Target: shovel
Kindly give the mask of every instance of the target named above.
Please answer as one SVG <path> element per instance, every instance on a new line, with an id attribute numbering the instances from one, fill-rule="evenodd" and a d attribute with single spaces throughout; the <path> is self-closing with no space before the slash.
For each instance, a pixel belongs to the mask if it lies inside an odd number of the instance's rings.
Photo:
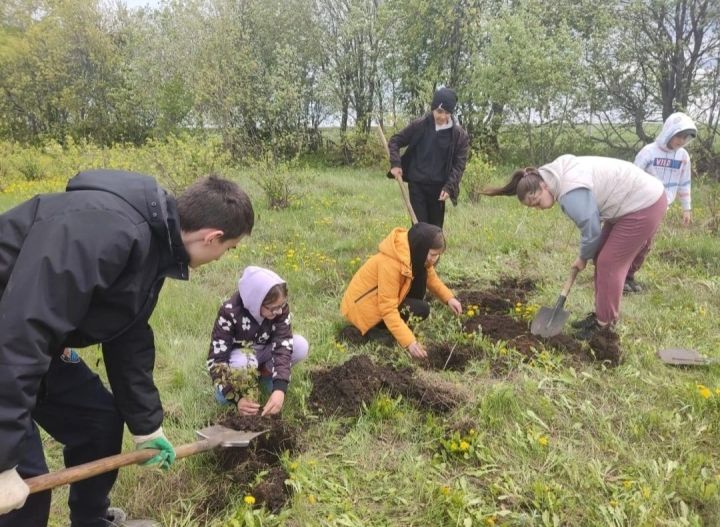
<path id="1" fill-rule="evenodd" d="M 564 305 L 568 294 L 580 270 L 572 266 L 570 275 L 566 281 L 554 307 L 541 307 L 531 324 L 531 333 L 546 338 L 554 336 L 561 333 L 564 325 L 570 314 L 568 311 L 563 310 Z"/>
<path id="2" fill-rule="evenodd" d="M 407 189 L 403 181 L 399 179 L 396 179 L 398 183 L 401 194 L 406 208 L 410 217 L 412 224 L 414 225 L 418 223 L 418 220 L 410 201 Z M 382 128 L 382 126 L 378 125 L 378 129 L 381 140 L 384 146 L 386 152 L 389 157 L 389 152 L 388 143 Z"/>
<path id="3" fill-rule="evenodd" d="M 127 453 L 123 453 L 42 475 L 30 478 L 24 480 L 30 489 L 31 494 L 55 488 L 61 485 L 68 484 L 82 480 L 126 466 L 144 462 L 156 455 L 159 451 L 155 449 L 143 449 Z M 238 431 L 219 425 L 213 425 L 195 432 L 201 440 L 180 446 L 175 449 L 177 459 L 204 452 L 220 447 L 247 447 L 252 439 L 267 431 L 254 432 Z"/>
<path id="4" fill-rule="evenodd" d="M 656 354 L 663 362 L 670 365 L 685 366 L 705 366 L 719 363 L 720 359 L 706 357 L 699 354 L 696 350 L 680 348 L 667 348 L 658 351 Z"/>

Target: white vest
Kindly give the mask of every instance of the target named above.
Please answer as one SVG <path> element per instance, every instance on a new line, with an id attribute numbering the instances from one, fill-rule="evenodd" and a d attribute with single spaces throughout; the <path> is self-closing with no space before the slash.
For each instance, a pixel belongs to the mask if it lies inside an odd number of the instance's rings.
<path id="1" fill-rule="evenodd" d="M 539 168 L 539 172 L 556 201 L 572 190 L 585 187 L 591 191 L 597 203 L 601 221 L 614 220 L 655 204 L 664 191 L 663 183 L 630 162 L 612 158 L 592 156 L 576 156 L 567 154 L 559 157 L 552 162 Z"/>

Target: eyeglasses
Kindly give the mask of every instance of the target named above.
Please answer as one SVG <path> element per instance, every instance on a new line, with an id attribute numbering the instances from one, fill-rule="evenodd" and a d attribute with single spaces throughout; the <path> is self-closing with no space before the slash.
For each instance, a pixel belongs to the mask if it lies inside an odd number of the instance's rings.
<path id="1" fill-rule="evenodd" d="M 271 306 L 263 305 L 262 307 L 268 311 L 274 314 L 281 314 L 287 306 L 288 304 L 287 300 L 280 305 L 276 306 Z"/>

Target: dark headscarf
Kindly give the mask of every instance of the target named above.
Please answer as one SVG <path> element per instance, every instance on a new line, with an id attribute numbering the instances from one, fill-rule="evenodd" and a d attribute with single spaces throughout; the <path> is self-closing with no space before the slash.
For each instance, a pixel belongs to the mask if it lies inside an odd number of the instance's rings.
<path id="1" fill-rule="evenodd" d="M 438 233 L 442 233 L 442 229 L 436 226 L 427 223 L 419 222 L 411 227 L 408 233 L 413 279 L 407 296 L 411 298 L 423 299 L 425 295 L 427 282 L 427 271 L 425 265 L 428 253 Z"/>

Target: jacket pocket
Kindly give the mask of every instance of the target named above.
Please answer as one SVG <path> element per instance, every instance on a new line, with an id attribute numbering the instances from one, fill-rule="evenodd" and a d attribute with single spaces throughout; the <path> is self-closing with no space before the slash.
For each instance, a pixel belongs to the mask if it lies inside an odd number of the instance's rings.
<path id="1" fill-rule="evenodd" d="M 378 286 L 376 286 L 372 288 L 364 293 L 355 300 L 354 303 L 358 303 L 364 298 L 378 289 Z"/>

